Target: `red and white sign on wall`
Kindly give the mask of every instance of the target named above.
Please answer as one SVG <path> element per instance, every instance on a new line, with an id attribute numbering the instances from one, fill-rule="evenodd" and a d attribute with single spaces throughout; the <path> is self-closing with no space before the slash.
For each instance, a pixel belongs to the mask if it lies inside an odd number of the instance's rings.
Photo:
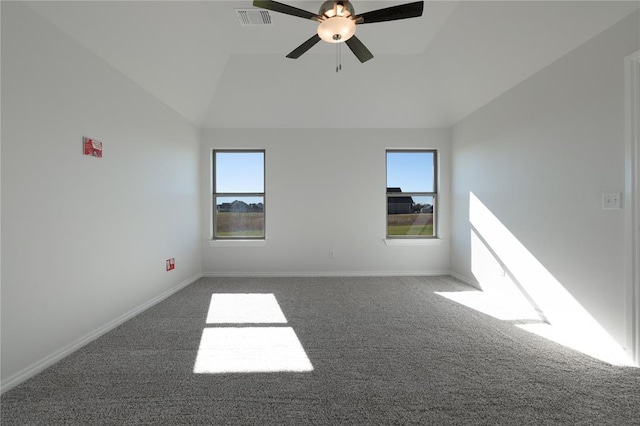
<path id="1" fill-rule="evenodd" d="M 97 157 L 102 159 L 102 142 L 91 139 L 83 136 L 83 143 L 84 155 Z"/>
<path id="2" fill-rule="evenodd" d="M 169 271 L 175 269 L 175 258 L 169 258 L 171 259 L 167 259 L 166 264 L 166 271 Z"/>

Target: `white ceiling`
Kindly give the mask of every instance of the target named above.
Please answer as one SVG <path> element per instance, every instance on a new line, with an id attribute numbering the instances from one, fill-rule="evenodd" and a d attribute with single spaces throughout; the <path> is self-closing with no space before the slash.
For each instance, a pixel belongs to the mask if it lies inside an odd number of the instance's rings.
<path id="1" fill-rule="evenodd" d="M 251 7 L 251 1 L 210 1 L 47 1 L 26 3 L 34 10 L 166 104 L 200 127 L 276 128 L 403 128 L 448 127 L 607 28 L 640 7 L 639 1 L 534 1 L 530 2 L 516 1 L 427 1 L 421 18 L 357 26 L 357 36 L 376 57 L 361 65 L 344 45 L 342 52 L 343 71 L 335 73 L 335 46 L 321 42 L 296 61 L 284 56 L 315 33 L 316 24 L 312 21 L 271 12 L 273 26 L 241 27 L 234 9 Z M 357 14 L 410 1 L 352 1 Z M 282 1 L 287 4 L 316 13 L 322 1 Z"/>

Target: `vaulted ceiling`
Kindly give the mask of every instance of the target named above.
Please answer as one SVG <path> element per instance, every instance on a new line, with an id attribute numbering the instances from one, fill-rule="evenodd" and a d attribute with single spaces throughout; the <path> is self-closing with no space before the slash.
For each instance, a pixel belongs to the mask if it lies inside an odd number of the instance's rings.
<path id="1" fill-rule="evenodd" d="M 295 61 L 284 56 L 315 33 L 316 22 L 271 12 L 272 25 L 242 27 L 234 9 L 252 8 L 252 1 L 209 1 L 59 1 L 27 2 L 28 6 L 167 105 L 200 127 L 265 128 L 402 128 L 447 127 L 453 124 L 639 8 L 638 1 L 467 1 L 427 1 L 421 18 L 357 26 L 357 36 L 376 57 L 361 65 L 346 47 L 342 52 L 343 71 L 335 73 L 336 47 L 322 42 Z M 357 14 L 411 1 L 352 1 Z M 316 13 L 323 1 L 282 1 L 281 2 Z"/>

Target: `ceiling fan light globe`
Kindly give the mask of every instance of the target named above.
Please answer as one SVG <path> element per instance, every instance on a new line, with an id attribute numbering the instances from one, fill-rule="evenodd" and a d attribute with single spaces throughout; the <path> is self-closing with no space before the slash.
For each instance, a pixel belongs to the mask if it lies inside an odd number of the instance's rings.
<path id="1" fill-rule="evenodd" d="M 335 16 L 321 22 L 318 26 L 318 36 L 323 40 L 329 43 L 338 43 L 346 41 L 352 37 L 355 34 L 356 26 L 355 22 L 351 19 L 339 16 Z"/>

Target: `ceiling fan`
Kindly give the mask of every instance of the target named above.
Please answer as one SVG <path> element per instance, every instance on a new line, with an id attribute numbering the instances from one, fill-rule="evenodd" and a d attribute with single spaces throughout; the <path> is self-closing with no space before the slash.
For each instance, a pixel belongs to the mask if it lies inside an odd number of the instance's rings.
<path id="1" fill-rule="evenodd" d="M 287 55 L 287 58 L 297 59 L 321 40 L 331 43 L 345 43 L 358 59 L 363 63 L 373 58 L 373 55 L 355 35 L 356 25 L 390 21 L 418 17 L 423 13 L 424 1 L 419 1 L 371 11 L 356 15 L 353 7 L 349 0 L 333 0 L 325 1 L 321 6 L 318 14 L 270 0 L 254 0 L 253 6 L 318 22 L 317 33 Z"/>

